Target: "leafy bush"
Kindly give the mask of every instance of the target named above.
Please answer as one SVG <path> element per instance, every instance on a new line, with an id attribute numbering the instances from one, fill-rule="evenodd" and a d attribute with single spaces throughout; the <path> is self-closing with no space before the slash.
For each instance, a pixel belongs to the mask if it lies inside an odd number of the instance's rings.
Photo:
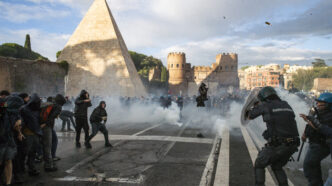
<path id="1" fill-rule="evenodd" d="M 67 61 L 63 60 L 63 61 L 58 62 L 59 66 L 64 69 L 65 69 L 67 75 L 69 68 L 69 63 Z"/>
<path id="2" fill-rule="evenodd" d="M 294 87 L 300 90 L 303 90 L 308 91 L 312 89 L 314 80 L 316 78 L 332 78 L 332 67 L 316 67 L 310 70 L 305 70 L 301 69 L 297 71 L 297 73 L 293 75 L 293 81 Z"/>
<path id="3" fill-rule="evenodd" d="M 41 56 L 40 54 L 30 50 L 29 49 L 15 43 L 5 43 L 1 45 L 0 46 L 0 56 L 11 57 L 23 59 L 37 60 L 47 60 L 48 62 L 48 58 Z"/>

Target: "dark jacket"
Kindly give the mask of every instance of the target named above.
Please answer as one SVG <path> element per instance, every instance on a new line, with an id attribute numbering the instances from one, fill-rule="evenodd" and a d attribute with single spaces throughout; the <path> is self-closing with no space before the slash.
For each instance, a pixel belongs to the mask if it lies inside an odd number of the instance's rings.
<path id="1" fill-rule="evenodd" d="M 90 98 L 86 98 L 85 95 L 88 92 L 84 90 L 82 90 L 79 96 L 75 101 L 75 113 L 74 111 L 75 117 L 83 118 L 87 118 L 88 111 L 88 107 L 91 107 L 92 106 L 91 102 L 85 102 L 83 101 Z"/>
<path id="2" fill-rule="evenodd" d="M 105 108 L 106 107 L 106 103 L 103 101 L 101 101 L 98 107 L 95 108 L 92 113 L 90 117 L 90 123 L 101 123 L 102 121 L 102 117 L 107 117 L 107 113 L 104 107 L 103 109 L 101 106 L 103 104 L 105 104 Z M 105 122 L 106 124 L 106 121 Z"/>
<path id="3" fill-rule="evenodd" d="M 8 145 L 15 147 L 15 142 L 14 138 L 15 134 L 14 127 L 17 121 L 22 119 L 21 118 L 19 111 L 19 110 L 24 104 L 24 100 L 18 96 L 16 95 L 12 95 L 10 96 L 9 96 L 6 103 L 7 103 L 7 108 L 8 120 L 8 129 L 7 133 L 8 139 Z"/>
<path id="4" fill-rule="evenodd" d="M 45 124 L 53 128 L 54 126 L 55 120 L 60 114 L 62 110 L 62 107 L 66 102 L 65 98 L 62 95 L 58 94 L 55 98 L 55 103 L 51 103 L 47 102 L 42 104 L 42 107 L 49 106 L 47 105 L 52 105 L 53 107 L 50 114 L 49 115 L 46 121 L 39 120 L 42 122 L 39 124 Z"/>
<path id="5" fill-rule="evenodd" d="M 40 98 L 37 94 L 33 94 L 30 99 L 29 102 L 20 109 L 20 113 L 23 121 L 23 128 L 27 128 L 32 132 L 35 134 L 40 135 L 42 135 L 42 133 L 40 125 L 40 108 L 41 102 Z"/>
<path id="6" fill-rule="evenodd" d="M 254 119 L 259 116 L 262 115 L 263 119 L 267 126 L 267 130 L 264 136 L 265 139 L 275 137 L 286 137 L 284 138 L 293 137 L 297 137 L 299 136 L 297 127 L 295 119 L 295 115 L 292 109 L 289 104 L 285 101 L 277 100 L 268 100 L 270 101 L 263 102 L 249 111 L 249 117 L 250 119 Z"/>
<path id="7" fill-rule="evenodd" d="M 310 115 L 318 120 L 320 123 L 321 124 L 328 127 L 332 127 L 332 113 L 329 109 L 323 110 L 320 111 L 315 109 Z M 305 135 L 309 138 L 309 142 L 312 143 L 325 143 L 326 141 L 326 137 L 323 133 L 322 130 L 318 131 L 307 125 L 305 131 Z"/>

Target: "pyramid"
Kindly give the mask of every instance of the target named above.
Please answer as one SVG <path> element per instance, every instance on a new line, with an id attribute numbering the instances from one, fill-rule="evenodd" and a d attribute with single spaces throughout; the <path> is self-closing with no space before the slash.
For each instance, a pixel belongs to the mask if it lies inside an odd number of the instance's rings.
<path id="1" fill-rule="evenodd" d="M 69 64 L 69 69 L 67 78 L 65 80 L 65 88 L 67 96 L 77 96 L 83 88 L 94 96 L 144 96 L 147 94 L 126 46 L 119 29 L 109 8 L 106 0 L 95 0 L 64 48 L 61 53 L 57 61 L 61 61 L 66 60 Z"/>

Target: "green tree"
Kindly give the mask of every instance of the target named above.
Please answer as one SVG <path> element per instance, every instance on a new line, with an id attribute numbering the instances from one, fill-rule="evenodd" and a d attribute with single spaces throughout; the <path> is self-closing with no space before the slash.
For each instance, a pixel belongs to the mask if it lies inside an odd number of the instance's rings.
<path id="1" fill-rule="evenodd" d="M 162 67 L 161 72 L 161 82 L 167 82 L 167 71 L 166 67 Z"/>
<path id="2" fill-rule="evenodd" d="M 326 62 L 325 64 L 325 60 L 317 58 L 317 60 L 316 58 L 314 62 L 312 62 L 312 64 L 314 68 L 321 67 L 327 67 Z"/>
<path id="3" fill-rule="evenodd" d="M 27 50 L 31 51 L 31 45 L 30 36 L 28 33 L 26 36 L 24 48 L 29 49 Z"/>
<path id="4" fill-rule="evenodd" d="M 56 53 L 56 58 L 60 58 L 58 57 L 60 56 L 62 51 L 61 50 Z"/>
<path id="5" fill-rule="evenodd" d="M 244 70 L 250 67 L 248 66 L 244 66 L 240 68 L 242 69 L 240 70 Z"/>
<path id="6" fill-rule="evenodd" d="M 40 55 L 40 54 L 26 48 L 22 46 L 15 43 L 5 43 L 1 45 L 0 46 L 0 56 L 11 57 L 24 59 L 37 60 L 49 60 L 45 57 Z"/>
<path id="7" fill-rule="evenodd" d="M 297 71 L 297 73 L 293 75 L 293 82 L 294 88 L 307 91 L 311 90 L 313 86 L 313 82 L 315 78 L 332 78 L 332 67 L 317 67 L 310 70 L 305 70 L 301 69 Z"/>

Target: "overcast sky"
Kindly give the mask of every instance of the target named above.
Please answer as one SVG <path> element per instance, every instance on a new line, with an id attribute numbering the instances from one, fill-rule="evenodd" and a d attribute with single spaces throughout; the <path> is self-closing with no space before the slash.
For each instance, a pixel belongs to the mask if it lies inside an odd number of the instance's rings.
<path id="1" fill-rule="evenodd" d="M 219 53 L 233 52 L 238 53 L 240 66 L 265 64 L 269 63 L 310 65 L 314 58 L 323 58 L 332 66 L 332 0 L 327 0 L 107 0 L 128 48 L 135 51 L 160 58 L 165 65 L 168 52 L 178 51 L 185 52 L 187 57 L 187 61 L 195 65 L 211 65 L 215 60 L 215 56 Z M 0 43 L 13 42 L 24 45 L 25 34 L 30 33 L 33 49 L 52 60 L 55 60 L 55 55 L 57 51 L 62 49 L 94 0 L 0 0 Z M 267 20 L 271 25 L 264 24 Z"/>

